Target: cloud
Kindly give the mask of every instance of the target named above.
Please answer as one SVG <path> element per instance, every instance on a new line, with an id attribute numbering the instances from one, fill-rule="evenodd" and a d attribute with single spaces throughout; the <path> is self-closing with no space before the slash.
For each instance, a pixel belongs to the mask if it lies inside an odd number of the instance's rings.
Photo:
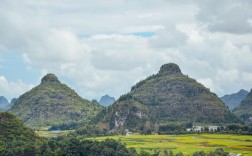
<path id="1" fill-rule="evenodd" d="M 247 71 L 252 69 L 252 62 L 251 64 L 252 52 L 250 46 L 245 44 L 239 47 L 230 42 L 225 42 L 221 50 L 221 56 L 224 63 L 223 62 L 223 66 L 227 67 L 227 68 L 231 66 L 232 67 L 236 67 Z"/>
<path id="2" fill-rule="evenodd" d="M 117 97 L 129 91 L 131 86 L 138 81 L 158 72 L 161 65 L 170 62 L 174 62 L 178 64 L 183 72 L 196 79 L 220 95 L 237 91 L 242 88 L 248 89 L 251 84 L 250 77 L 252 64 L 251 39 L 251 2 L 243 0 L 239 1 L 184 1 L 156 0 L 138 1 L 110 0 L 105 2 L 96 0 L 85 3 L 81 0 L 71 1 L 52 1 L 48 0 L 42 1 L 30 0 L 23 2 L 15 0 L 2 0 L 0 7 L 0 18 L 1 22 L 0 29 L 0 53 L 11 51 L 21 53 L 22 58 L 26 63 L 29 70 L 38 70 L 41 77 L 48 72 L 53 72 L 65 83 L 69 84 L 73 88 L 82 96 L 89 99 L 98 98 L 104 94 L 109 94 Z M 21 80 L 13 82 L 1 80 L 5 83 L 0 89 L 14 83 L 24 87 L 23 91 L 27 90 L 29 85 L 25 84 Z M 13 93 L 13 97 L 22 91 Z M 142 35 L 148 33 L 152 35 Z M 0 59 L 0 64 L 4 65 Z M 18 65 L 13 62 L 13 66 Z"/>
<path id="3" fill-rule="evenodd" d="M 77 62 L 90 59 L 89 58 L 89 54 L 91 50 L 90 47 L 76 37 L 77 36 L 70 31 L 63 29 L 54 29 L 47 32 L 46 32 L 41 36 L 40 36 L 35 40 L 29 40 L 27 44 L 25 50 L 26 48 L 25 55 L 27 56 L 28 60 L 33 60 L 33 64 L 34 63 L 41 68 L 49 68 L 59 64 L 62 65 L 74 62 Z"/>
<path id="4" fill-rule="evenodd" d="M 251 9 L 252 5 L 251 1 L 243 0 L 238 1 L 232 0 L 225 0 L 221 1 L 213 0 L 211 1 L 198 1 L 199 7 L 200 8 L 197 18 L 201 21 L 206 25 L 207 25 L 208 30 L 215 32 L 226 32 L 234 34 L 241 34 L 250 33 L 252 32 L 252 28 L 249 22 L 252 18 L 252 14 Z"/>
<path id="5" fill-rule="evenodd" d="M 184 33 L 180 31 L 173 27 L 168 28 L 168 27 L 164 29 L 162 29 L 156 32 L 156 36 L 149 42 L 156 48 L 165 48 L 170 47 L 170 48 L 174 47 L 183 46 L 185 44 L 187 37 Z"/>
<path id="6" fill-rule="evenodd" d="M 1 96 L 5 96 L 9 101 L 13 98 L 16 97 L 16 98 L 20 96 L 20 95 L 34 87 L 34 86 L 30 84 L 26 84 L 24 83 L 20 80 L 19 80 L 16 82 L 8 81 L 4 76 L 0 76 L 0 90 Z"/>

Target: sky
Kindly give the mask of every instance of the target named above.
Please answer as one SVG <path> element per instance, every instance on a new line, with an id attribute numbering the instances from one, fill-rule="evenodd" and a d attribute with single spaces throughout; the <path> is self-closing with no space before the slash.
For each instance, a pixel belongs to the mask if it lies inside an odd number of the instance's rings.
<path id="1" fill-rule="evenodd" d="M 248 0 L 140 0 L 89 0 L 45 0 L 41 1 L 35 0 L 0 0 L 0 95 L 5 96 L 10 100 L 21 95 L 40 83 L 40 79 L 47 73 L 55 73 L 60 81 L 71 87 L 81 96 L 89 100 L 97 99 L 106 94 L 113 96 L 117 98 L 121 95 L 127 93 L 134 84 L 159 71 L 162 64 L 173 62 L 179 65 L 183 73 L 197 80 L 219 96 L 236 92 L 242 89 L 251 90 L 252 84 L 252 1 Z"/>

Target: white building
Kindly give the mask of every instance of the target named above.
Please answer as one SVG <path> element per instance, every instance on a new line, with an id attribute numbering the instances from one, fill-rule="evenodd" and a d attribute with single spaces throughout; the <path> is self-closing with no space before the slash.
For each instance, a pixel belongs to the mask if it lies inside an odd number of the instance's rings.
<path id="1" fill-rule="evenodd" d="M 193 126 L 193 131 L 201 132 L 204 127 L 202 126 Z"/>
<path id="2" fill-rule="evenodd" d="M 220 126 L 208 126 L 209 131 L 217 131 L 217 128 Z"/>

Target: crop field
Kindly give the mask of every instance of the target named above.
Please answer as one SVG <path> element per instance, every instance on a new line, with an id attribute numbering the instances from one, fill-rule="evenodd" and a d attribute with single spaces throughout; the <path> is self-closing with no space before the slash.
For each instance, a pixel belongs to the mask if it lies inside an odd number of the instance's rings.
<path id="1" fill-rule="evenodd" d="M 64 131 L 35 131 L 35 132 L 38 136 L 43 137 L 49 138 L 63 136 L 67 136 L 67 133 L 68 135 L 71 131 L 72 130 L 68 130 Z"/>
<path id="2" fill-rule="evenodd" d="M 120 136 L 113 136 L 103 137 L 89 138 L 91 139 L 99 141 L 105 140 L 107 138 L 112 138 L 116 140 L 120 140 L 121 142 L 125 143 L 128 148 L 133 146 L 139 153 L 142 149 L 147 152 L 153 153 L 156 151 L 165 151 L 163 150 L 171 151 L 175 154 L 182 151 L 184 155 L 192 155 L 196 151 L 204 151 L 206 152 L 213 151 L 217 148 L 223 148 L 227 152 L 241 154 L 244 156 L 252 156 L 252 136 L 244 135 L 240 135 L 218 134 L 187 134 L 185 135 L 142 135 Z"/>

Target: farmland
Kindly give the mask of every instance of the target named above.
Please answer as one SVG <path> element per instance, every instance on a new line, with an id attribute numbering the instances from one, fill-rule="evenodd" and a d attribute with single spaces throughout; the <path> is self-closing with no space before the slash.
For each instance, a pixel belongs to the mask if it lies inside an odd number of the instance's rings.
<path id="1" fill-rule="evenodd" d="M 88 138 L 93 140 L 102 141 L 108 138 L 112 138 L 120 141 L 126 144 L 126 148 L 134 147 L 139 153 L 142 149 L 147 152 L 153 153 L 157 151 L 161 151 L 162 152 L 166 150 L 171 151 L 175 154 L 181 152 L 185 155 L 192 155 L 196 151 L 204 151 L 206 152 L 213 151 L 217 148 L 223 148 L 226 152 L 233 153 L 239 153 L 245 156 L 252 156 L 252 136 L 244 135 L 240 135 L 218 134 L 189 134 L 185 135 L 142 135 L 120 136 L 110 136 L 104 137 Z"/>

